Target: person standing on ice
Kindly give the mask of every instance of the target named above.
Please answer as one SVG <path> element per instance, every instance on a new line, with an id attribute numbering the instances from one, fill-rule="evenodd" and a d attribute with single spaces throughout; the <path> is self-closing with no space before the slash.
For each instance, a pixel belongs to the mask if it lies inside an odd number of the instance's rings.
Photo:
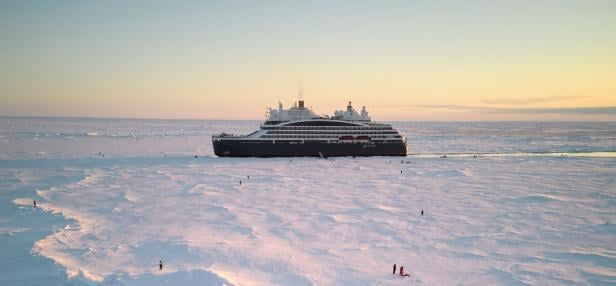
<path id="1" fill-rule="evenodd" d="M 395 263 L 393 266 L 393 270 L 392 274 L 396 274 L 396 270 L 397 266 Z"/>
<path id="2" fill-rule="evenodd" d="M 162 271 L 163 269 L 163 264 L 161 259 L 159 262 L 159 270 Z"/>
<path id="3" fill-rule="evenodd" d="M 37 205 L 36 200 L 33 200 L 33 207 L 35 207 L 36 209 Z"/>

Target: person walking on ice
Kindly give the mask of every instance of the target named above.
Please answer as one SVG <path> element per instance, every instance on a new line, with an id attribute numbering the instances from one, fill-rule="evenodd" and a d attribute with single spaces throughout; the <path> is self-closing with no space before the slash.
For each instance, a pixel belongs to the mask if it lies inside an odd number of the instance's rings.
<path id="1" fill-rule="evenodd" d="M 397 266 L 395 263 L 393 266 L 393 270 L 392 274 L 396 274 L 396 270 Z"/>
<path id="2" fill-rule="evenodd" d="M 161 259 L 159 262 L 159 270 L 162 271 L 163 269 L 163 264 Z"/>

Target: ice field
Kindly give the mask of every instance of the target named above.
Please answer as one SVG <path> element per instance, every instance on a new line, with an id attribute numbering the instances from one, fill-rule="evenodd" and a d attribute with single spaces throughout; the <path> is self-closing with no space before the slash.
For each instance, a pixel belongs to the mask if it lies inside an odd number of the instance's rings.
<path id="1" fill-rule="evenodd" d="M 0 118 L 0 253 L 0 285 L 615 285 L 616 277 L 616 123 L 454 123 L 402 122 L 393 124 L 409 141 L 410 157 L 333 158 L 328 160 L 311 158 L 212 158 L 210 134 L 224 131 L 249 132 L 259 127 L 256 121 L 192 121 Z M 391 274 L 393 264 L 403 265 L 410 278 Z M 164 271 L 158 271 L 159 259 L 164 263 Z"/>

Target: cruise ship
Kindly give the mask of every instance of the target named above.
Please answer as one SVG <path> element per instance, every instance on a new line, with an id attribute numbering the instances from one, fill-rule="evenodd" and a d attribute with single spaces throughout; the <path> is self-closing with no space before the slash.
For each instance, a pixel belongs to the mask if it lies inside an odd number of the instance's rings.
<path id="1" fill-rule="evenodd" d="M 299 100 L 290 109 L 283 109 L 282 104 L 278 103 L 278 109 L 268 108 L 268 117 L 265 122 L 261 124 L 260 129 L 247 135 L 235 135 L 224 133 L 212 136 L 213 148 L 216 155 L 222 157 L 293 157 L 308 156 L 319 157 L 342 156 L 407 156 L 406 140 L 389 124 L 373 122 L 364 106 L 359 113 L 352 106 L 350 101 L 345 110 L 335 111 L 334 116 L 319 116 L 305 106 L 303 100 Z"/>

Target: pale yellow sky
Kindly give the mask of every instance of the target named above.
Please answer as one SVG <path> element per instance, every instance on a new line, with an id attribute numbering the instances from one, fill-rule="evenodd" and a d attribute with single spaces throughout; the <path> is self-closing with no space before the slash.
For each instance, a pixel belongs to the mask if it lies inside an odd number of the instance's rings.
<path id="1" fill-rule="evenodd" d="M 305 100 L 318 114 L 331 114 L 351 100 L 356 107 L 366 106 L 375 120 L 616 120 L 616 22 L 614 1 L 545 1 L 312 1 L 300 3 L 272 2 L 218 2 L 116 1 L 94 2 L 70 1 L 52 3 L 33 1 L 1 2 L 0 10 L 0 116 L 71 116 L 149 118 L 264 119 L 265 109 L 281 100 L 286 107 L 297 99 L 297 89 L 302 86 Z"/>

